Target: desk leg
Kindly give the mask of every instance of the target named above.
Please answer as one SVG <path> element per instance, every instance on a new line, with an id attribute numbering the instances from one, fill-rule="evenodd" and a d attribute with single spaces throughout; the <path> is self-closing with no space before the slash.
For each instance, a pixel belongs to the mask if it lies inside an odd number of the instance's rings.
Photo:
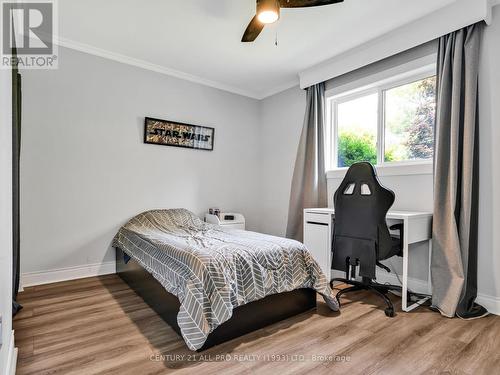
<path id="1" fill-rule="evenodd" d="M 408 229 L 409 223 L 406 218 L 403 222 L 403 264 L 402 287 L 402 310 L 405 312 L 409 311 L 407 306 L 408 284 L 408 258 L 409 254 L 408 235 Z"/>
<path id="2" fill-rule="evenodd" d="M 403 252 L 403 276 L 402 299 L 402 309 L 405 313 L 411 311 L 420 306 L 425 302 L 432 297 L 425 297 L 420 299 L 408 307 L 407 303 L 408 289 L 408 262 L 409 250 L 408 239 L 405 233 Z M 432 239 L 429 242 L 429 262 L 428 285 L 428 289 L 430 295 L 431 293 L 431 288 L 430 263 L 432 251 Z M 405 220 L 405 230 L 408 223 Z"/>
<path id="3" fill-rule="evenodd" d="M 433 238 L 429 239 L 429 259 L 428 278 L 428 294 L 431 295 L 432 295 L 432 285 L 431 270 L 432 252 L 432 239 Z"/>

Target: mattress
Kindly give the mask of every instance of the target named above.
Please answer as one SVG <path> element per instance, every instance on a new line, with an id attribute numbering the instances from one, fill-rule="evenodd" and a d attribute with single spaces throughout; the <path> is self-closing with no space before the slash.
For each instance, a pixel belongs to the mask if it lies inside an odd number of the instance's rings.
<path id="1" fill-rule="evenodd" d="M 220 325 L 231 318 L 234 308 L 270 295 L 302 288 L 311 288 L 321 294 L 332 310 L 338 310 L 338 306 L 325 276 L 304 245 L 296 241 L 249 231 L 224 229 L 218 226 L 205 223 L 190 211 L 183 209 L 169 209 L 144 212 L 134 217 L 117 232 L 112 245 L 119 248 L 153 275 L 169 293 L 175 294 L 181 303 L 177 319 L 182 335 L 188 347 L 193 351 L 202 347 L 209 334 Z"/>

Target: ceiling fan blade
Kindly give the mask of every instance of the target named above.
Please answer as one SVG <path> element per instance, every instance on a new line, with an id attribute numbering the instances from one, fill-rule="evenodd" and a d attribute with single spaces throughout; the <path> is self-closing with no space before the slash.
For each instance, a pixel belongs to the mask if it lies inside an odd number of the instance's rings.
<path id="1" fill-rule="evenodd" d="M 241 41 L 244 42 L 252 42 L 256 39 L 263 29 L 265 25 L 258 20 L 256 14 L 250 22 L 245 31 Z"/>
<path id="2" fill-rule="evenodd" d="M 283 8 L 290 8 L 311 7 L 334 4 L 343 2 L 345 0 L 280 0 L 280 7 Z"/>

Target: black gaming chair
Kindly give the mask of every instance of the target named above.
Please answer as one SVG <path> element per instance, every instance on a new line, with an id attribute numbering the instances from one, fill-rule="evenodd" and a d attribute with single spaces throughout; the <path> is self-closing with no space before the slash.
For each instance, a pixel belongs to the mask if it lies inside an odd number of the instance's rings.
<path id="1" fill-rule="evenodd" d="M 375 283 L 375 277 L 376 265 L 390 272 L 389 268 L 379 262 L 397 255 L 401 256 L 402 247 L 403 227 L 400 223 L 389 228 L 400 232 L 398 237 L 392 237 L 386 222 L 386 215 L 395 200 L 394 192 L 382 186 L 377 177 L 374 167 L 369 162 L 360 162 L 352 165 L 348 170 L 344 179 L 336 192 L 334 197 L 335 217 L 333 243 L 332 269 L 346 271 L 346 278 L 334 278 L 331 283 L 339 281 L 353 286 L 342 290 L 337 293 L 337 299 L 340 305 L 340 296 L 351 291 L 364 290 L 371 290 L 384 299 L 387 306 L 385 310 L 386 315 L 391 317 L 395 315 L 393 304 L 386 294 L 391 290 L 401 291 L 402 287 Z M 357 266 L 359 266 L 359 276 L 363 277 L 361 282 L 354 280 Z"/>

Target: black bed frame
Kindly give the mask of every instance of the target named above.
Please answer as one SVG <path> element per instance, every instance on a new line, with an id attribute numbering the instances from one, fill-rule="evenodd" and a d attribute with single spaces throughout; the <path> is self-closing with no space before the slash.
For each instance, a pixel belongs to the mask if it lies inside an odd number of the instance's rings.
<path id="1" fill-rule="evenodd" d="M 209 335 L 204 345 L 199 351 L 201 351 L 277 322 L 312 309 L 316 307 L 316 292 L 311 289 L 299 289 L 293 291 L 271 295 L 259 300 L 234 308 L 232 318 L 222 324 Z M 116 249 L 116 272 L 136 293 L 180 335 L 181 335 L 177 320 L 180 303 L 177 297 L 170 293 L 147 271 L 134 260 L 132 259 L 125 263 L 122 249 Z"/>

